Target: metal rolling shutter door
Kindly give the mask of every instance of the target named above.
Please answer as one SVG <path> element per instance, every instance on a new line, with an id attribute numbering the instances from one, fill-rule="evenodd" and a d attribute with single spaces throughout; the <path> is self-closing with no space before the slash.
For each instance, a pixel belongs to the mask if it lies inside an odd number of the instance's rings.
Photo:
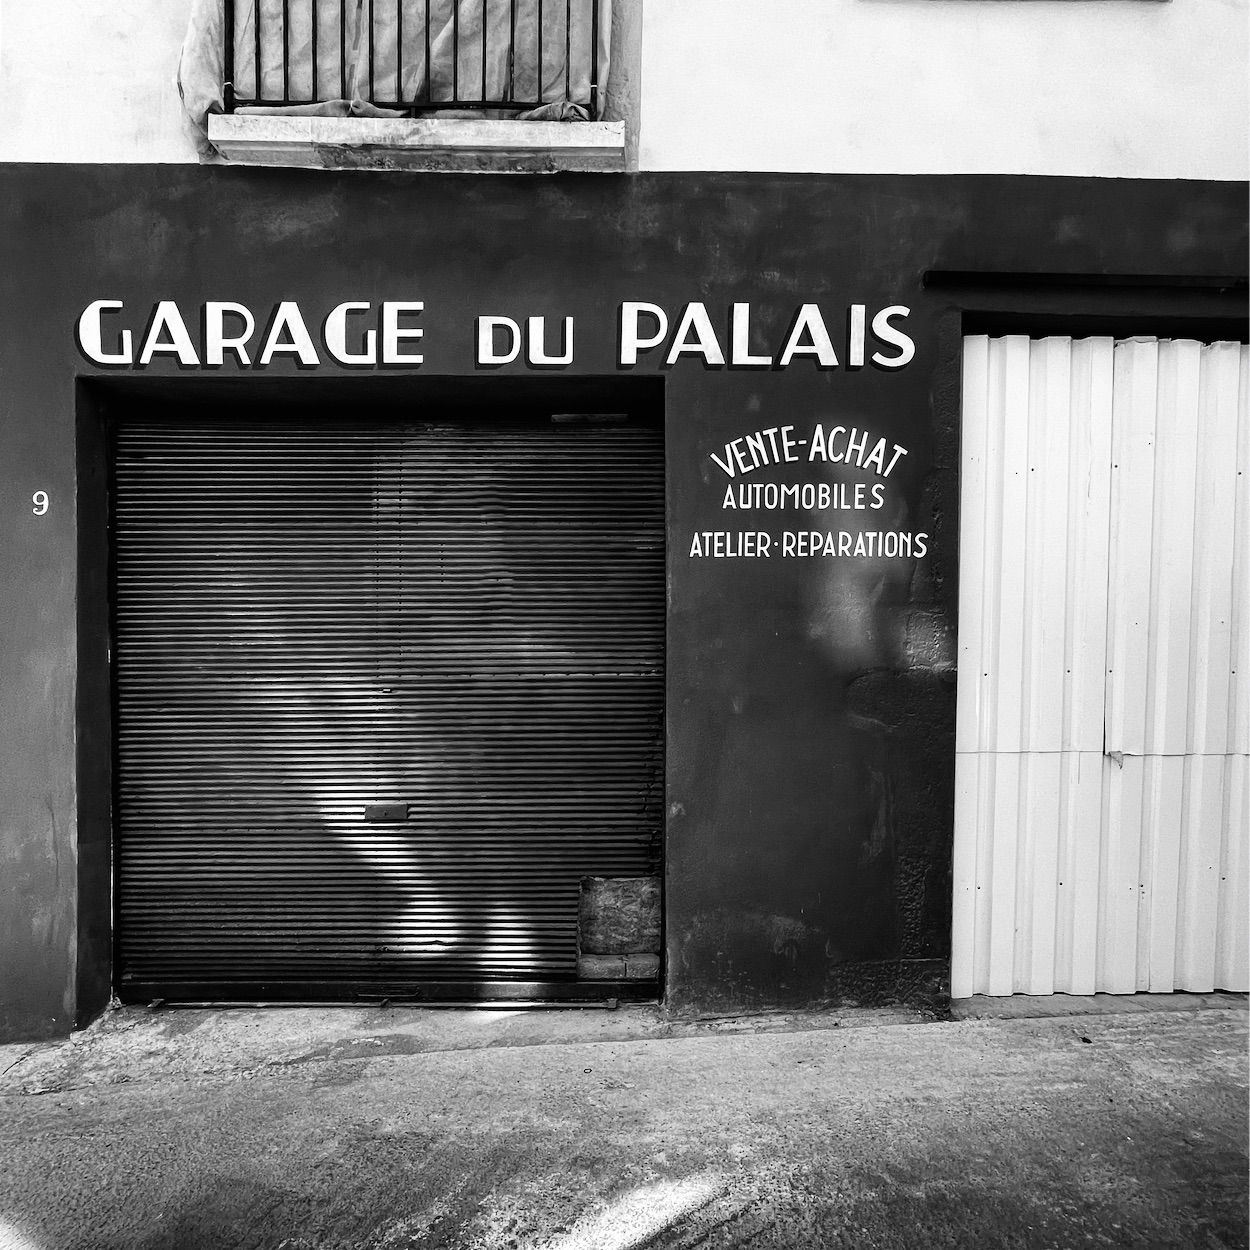
<path id="1" fill-rule="evenodd" d="M 576 976 L 577 893 L 581 876 L 658 873 L 663 796 L 664 503 L 662 437 L 657 425 L 575 423 L 549 420 L 133 422 L 119 428 L 115 464 L 115 599 L 119 980 L 122 992 L 328 994 L 442 984 L 490 997 L 490 983 L 567 982 Z"/>

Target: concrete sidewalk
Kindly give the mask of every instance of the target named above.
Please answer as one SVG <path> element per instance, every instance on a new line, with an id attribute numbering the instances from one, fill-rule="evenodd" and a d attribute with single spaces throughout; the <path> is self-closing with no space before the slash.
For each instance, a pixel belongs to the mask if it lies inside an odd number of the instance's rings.
<path id="1" fill-rule="evenodd" d="M 473 1247 L 482 1250 L 622 1250 L 639 1247 L 1232 1247 L 1247 1246 L 1247 1034 L 1244 1002 L 1201 1010 L 933 1022 L 899 1011 L 672 1024 L 653 1009 L 551 1012 L 382 1010 L 118 1011 L 65 1044 L 0 1048 L 0 1250 L 210 1248 Z"/>

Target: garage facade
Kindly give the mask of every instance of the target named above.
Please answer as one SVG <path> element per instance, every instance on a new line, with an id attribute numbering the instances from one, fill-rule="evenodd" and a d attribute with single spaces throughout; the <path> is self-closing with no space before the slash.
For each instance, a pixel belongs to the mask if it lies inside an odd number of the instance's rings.
<path id="1" fill-rule="evenodd" d="M 7 843 L 5 1029 L 27 1036 L 88 1021 L 111 1000 L 659 999 L 685 1016 L 900 1001 L 940 1012 L 950 992 L 958 720 L 963 341 L 976 334 L 1234 341 L 1245 335 L 1241 188 L 1186 181 L 748 174 L 530 180 L 204 168 L 8 168 L 0 345 L 12 539 L 0 555 L 16 595 L 3 618 L 10 805 L 44 831 Z M 608 935 L 606 905 L 634 926 Z"/>

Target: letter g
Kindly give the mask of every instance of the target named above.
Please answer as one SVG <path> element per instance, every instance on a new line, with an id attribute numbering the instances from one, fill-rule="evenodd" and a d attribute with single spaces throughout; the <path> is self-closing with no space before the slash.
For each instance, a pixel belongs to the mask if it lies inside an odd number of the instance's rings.
<path id="1" fill-rule="evenodd" d="M 117 300 L 96 300 L 86 307 L 78 320 L 77 333 L 79 347 L 87 358 L 100 365 L 129 365 L 133 363 L 133 343 L 131 330 L 125 328 L 121 333 L 121 352 L 108 353 L 103 350 L 102 341 L 101 313 L 106 310 L 121 310 L 124 302 Z"/>

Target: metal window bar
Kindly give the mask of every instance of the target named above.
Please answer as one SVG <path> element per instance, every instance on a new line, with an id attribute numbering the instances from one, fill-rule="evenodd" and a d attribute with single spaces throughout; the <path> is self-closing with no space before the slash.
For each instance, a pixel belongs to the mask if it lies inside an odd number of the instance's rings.
<path id="1" fill-rule="evenodd" d="M 247 106 L 290 107 L 332 98 L 348 98 L 352 44 L 359 48 L 369 104 L 405 111 L 508 109 L 528 110 L 562 100 L 587 106 L 591 118 L 598 117 L 600 92 L 598 56 L 599 0 L 500 0 L 493 6 L 486 0 L 227 0 L 224 30 L 224 107 L 228 113 Z M 337 72 L 322 73 L 323 35 L 338 26 Z M 376 57 L 394 33 L 394 80 Z M 563 48 L 563 66 L 543 57 Z M 251 66 L 238 65 L 241 55 Z"/>

